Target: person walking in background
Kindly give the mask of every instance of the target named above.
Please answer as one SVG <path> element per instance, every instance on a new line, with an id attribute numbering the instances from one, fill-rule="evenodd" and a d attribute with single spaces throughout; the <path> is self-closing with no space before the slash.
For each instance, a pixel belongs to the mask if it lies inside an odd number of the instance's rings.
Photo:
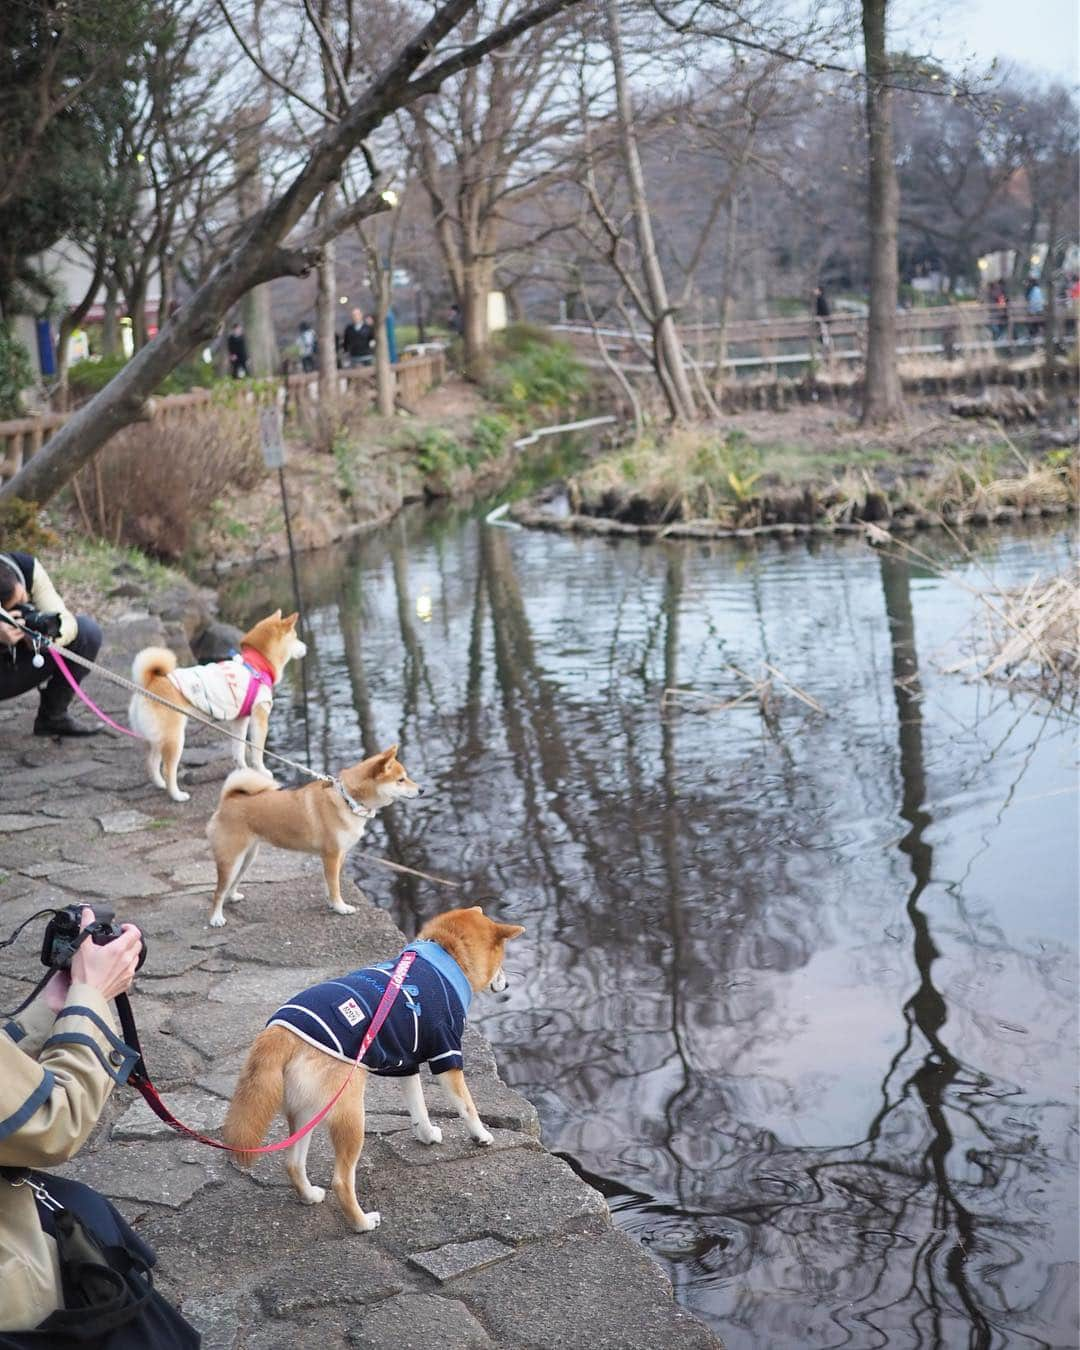
<path id="1" fill-rule="evenodd" d="M 1025 296 L 1029 320 L 1028 329 L 1028 336 L 1033 341 L 1037 339 L 1042 329 L 1043 318 L 1045 311 L 1045 297 L 1038 277 L 1031 275 L 1028 280 Z"/>
<path id="2" fill-rule="evenodd" d="M 991 284 L 989 295 L 989 302 L 991 306 L 991 334 L 993 342 L 999 342 L 1007 336 L 1008 330 L 1008 294 L 1003 282 L 999 280 Z"/>
<path id="3" fill-rule="evenodd" d="M 828 354 L 831 349 L 831 334 L 829 328 L 829 321 L 831 317 L 831 306 L 823 286 L 819 285 L 815 288 L 814 297 L 814 313 L 821 345 L 824 352 Z"/>
<path id="4" fill-rule="evenodd" d="M 359 308 L 355 308 L 352 312 L 351 322 L 346 326 L 343 336 L 343 350 L 346 366 L 351 367 L 370 363 L 372 342 L 374 331 Z"/>
<path id="5" fill-rule="evenodd" d="M 317 343 L 316 335 L 310 322 L 305 320 L 300 322 L 299 327 L 298 347 L 303 371 L 308 372 L 314 371 L 316 367 Z"/>
<path id="6" fill-rule="evenodd" d="M 464 330 L 464 318 L 460 307 L 456 302 L 450 306 L 447 323 L 451 333 L 458 337 L 462 337 Z"/>
<path id="7" fill-rule="evenodd" d="M 243 328 L 241 323 L 235 322 L 232 327 L 227 340 L 227 349 L 230 372 L 233 378 L 247 377 L 249 371 L 247 346 Z"/>

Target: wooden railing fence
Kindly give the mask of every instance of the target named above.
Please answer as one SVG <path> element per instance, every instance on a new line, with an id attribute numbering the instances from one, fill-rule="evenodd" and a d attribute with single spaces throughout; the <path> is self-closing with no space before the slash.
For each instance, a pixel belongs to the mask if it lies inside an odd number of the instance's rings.
<path id="1" fill-rule="evenodd" d="M 7 421 L 0 421 L 0 483 L 13 476 L 44 445 L 55 430 L 64 425 L 72 413 L 43 412 Z M 413 402 L 445 377 L 445 355 L 437 349 L 402 361 L 395 367 L 397 394 L 407 404 Z M 274 381 L 261 380 L 249 387 L 239 384 L 238 391 L 253 406 L 272 401 L 284 402 L 287 387 L 290 398 L 313 404 L 319 400 L 317 373 L 298 372 Z M 164 423 L 174 418 L 188 415 L 191 409 L 211 403 L 215 395 L 209 389 L 196 389 L 186 393 L 156 397 L 149 404 L 150 421 Z M 370 366 L 338 371 L 339 390 L 344 394 L 355 384 L 374 384 L 374 369 Z"/>

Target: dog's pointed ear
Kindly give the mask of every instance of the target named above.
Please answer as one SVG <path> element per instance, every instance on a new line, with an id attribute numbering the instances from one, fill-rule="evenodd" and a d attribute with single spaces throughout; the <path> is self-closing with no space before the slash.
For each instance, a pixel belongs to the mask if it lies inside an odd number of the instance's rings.
<path id="1" fill-rule="evenodd" d="M 297 611 L 282 619 L 282 623 L 287 627 L 295 628 L 299 616 Z"/>
<path id="2" fill-rule="evenodd" d="M 388 765 L 394 761 L 396 757 L 398 749 L 398 743 L 395 744 L 379 753 L 376 758 L 379 765 L 384 766 Z"/>
<path id="3" fill-rule="evenodd" d="M 271 619 L 276 620 L 280 620 L 282 616 L 282 612 L 279 606 L 270 617 Z"/>
<path id="4" fill-rule="evenodd" d="M 500 923 L 496 925 L 496 936 L 503 941 L 508 941 L 521 935 L 525 932 L 525 928 L 521 925 Z"/>

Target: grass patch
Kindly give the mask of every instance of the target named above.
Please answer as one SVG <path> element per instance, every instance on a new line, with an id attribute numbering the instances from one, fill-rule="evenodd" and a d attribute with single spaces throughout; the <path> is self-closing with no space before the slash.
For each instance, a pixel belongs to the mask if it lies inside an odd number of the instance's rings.
<path id="1" fill-rule="evenodd" d="M 754 444 L 738 431 L 725 435 L 704 428 L 673 431 L 662 439 L 646 439 L 602 457 L 570 484 L 571 499 L 578 512 L 641 524 L 695 519 L 740 526 L 793 521 L 879 519 L 901 513 L 957 515 L 974 512 L 992 513 L 1001 507 L 1061 509 L 1069 503 L 1080 484 L 1077 456 L 1056 451 L 1041 459 L 1028 459 L 1004 442 L 936 447 L 926 459 L 880 447 L 834 450 L 778 444 Z"/>

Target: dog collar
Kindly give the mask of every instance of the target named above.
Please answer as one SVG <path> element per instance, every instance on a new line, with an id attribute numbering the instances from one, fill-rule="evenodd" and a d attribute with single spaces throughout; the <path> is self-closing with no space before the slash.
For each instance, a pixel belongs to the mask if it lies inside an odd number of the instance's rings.
<path id="1" fill-rule="evenodd" d="M 277 673 L 267 659 L 258 651 L 252 647 L 244 646 L 241 650 L 241 659 L 255 677 L 261 683 L 265 683 L 268 679 L 272 686 L 277 683 L 278 677 Z"/>
<path id="2" fill-rule="evenodd" d="M 460 1000 L 463 1010 L 467 1013 L 472 995 L 472 988 L 459 963 L 437 942 L 427 939 L 417 939 L 409 944 L 404 950 L 414 952 L 434 967 L 449 983 Z"/>

